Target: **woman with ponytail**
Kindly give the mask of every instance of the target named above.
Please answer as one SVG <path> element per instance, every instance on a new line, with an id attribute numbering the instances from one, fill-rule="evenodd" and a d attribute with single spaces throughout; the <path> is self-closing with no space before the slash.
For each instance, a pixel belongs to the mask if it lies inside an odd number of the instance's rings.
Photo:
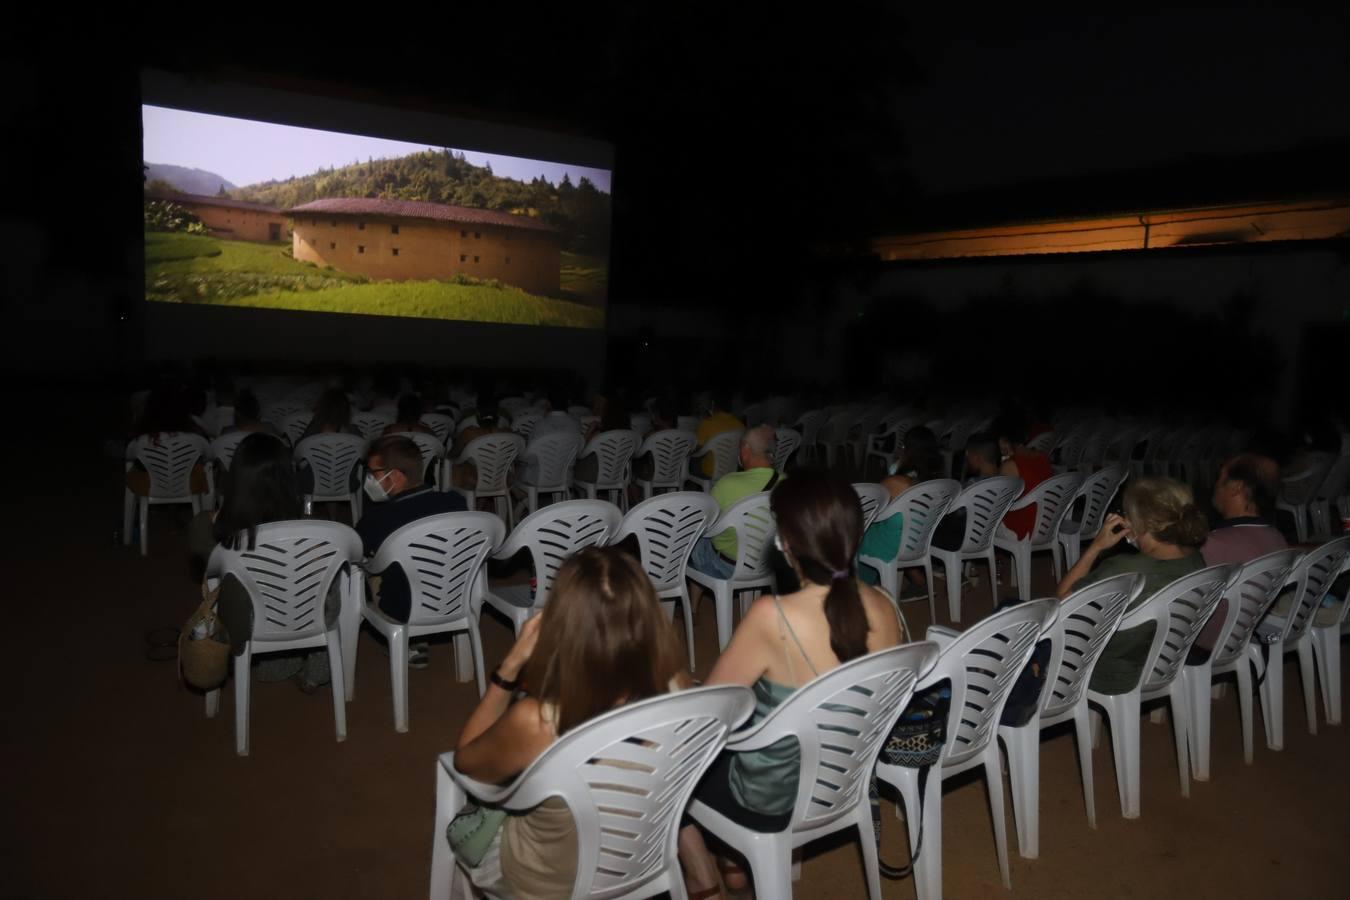
<path id="1" fill-rule="evenodd" d="M 786 596 L 760 596 L 743 618 L 705 683 L 746 685 L 755 693 L 756 708 L 750 724 L 758 723 L 808 681 L 858 657 L 897 645 L 902 640 L 894 607 L 884 594 L 858 581 L 854 561 L 862 533 L 862 510 L 850 482 L 830 475 L 805 472 L 779 482 L 769 500 L 777 528 L 776 542 L 800 580 L 800 589 Z M 796 796 L 800 764 L 797 740 L 788 738 L 760 751 L 721 754 L 698 787 L 697 798 L 745 827 L 762 832 L 780 831 L 787 826 Z M 718 876 L 696 827 L 685 828 L 680 846 L 691 898 L 715 896 Z M 745 887 L 745 873 L 723 864 L 728 889 L 735 891 Z"/>
<path id="2" fill-rule="evenodd" d="M 1109 513 L 1100 532 L 1058 585 L 1057 595 L 1061 600 L 1077 589 L 1119 574 L 1142 573 L 1145 577 L 1144 588 L 1129 609 L 1137 607 L 1169 583 L 1206 566 L 1199 550 L 1209 532 L 1206 513 L 1195 504 L 1190 488 L 1168 478 L 1142 478 L 1131 483 L 1124 495 L 1124 516 Z M 1100 657 L 1090 684 L 1092 690 L 1106 694 L 1120 694 L 1132 690 L 1139 680 L 1156 625 L 1149 623 L 1115 633 Z M 1103 553 L 1125 539 L 1138 549 L 1137 553 L 1123 552 L 1098 562 Z"/>

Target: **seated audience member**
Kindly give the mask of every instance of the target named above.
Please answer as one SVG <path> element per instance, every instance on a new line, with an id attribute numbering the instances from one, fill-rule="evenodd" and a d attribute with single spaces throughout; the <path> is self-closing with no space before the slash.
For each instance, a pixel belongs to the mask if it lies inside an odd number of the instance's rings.
<path id="1" fill-rule="evenodd" d="M 418 395 L 411 393 L 405 393 L 399 397 L 397 408 L 397 421 L 385 426 L 381 434 L 385 436 L 400 433 L 415 433 L 434 434 L 433 430 L 421 421 L 421 417 L 424 411 L 421 399 Z"/>
<path id="2" fill-rule="evenodd" d="M 772 461 L 776 438 L 775 430 L 768 426 L 760 426 L 745 432 L 739 446 L 740 470 L 726 475 L 713 484 L 711 494 L 723 513 L 740 500 L 752 494 L 771 489 L 780 479 L 780 474 L 773 467 Z M 728 578 L 734 570 L 738 545 L 735 530 L 730 528 L 713 538 L 700 538 L 696 543 L 689 563 L 700 571 L 717 578 Z"/>
<path id="3" fill-rule="evenodd" d="M 234 398 L 234 424 L 226 428 L 223 433 L 241 432 L 256 433 L 265 433 L 279 437 L 279 432 L 272 424 L 262 421 L 259 401 L 256 396 L 251 390 L 244 389 L 239 391 Z"/>
<path id="4" fill-rule="evenodd" d="M 677 427 L 678 417 L 674 400 L 668 394 L 657 397 L 651 408 L 651 433 L 639 436 L 640 442 L 653 433 L 666 430 L 672 430 Z M 634 479 L 651 480 L 655 473 L 655 461 L 651 453 L 634 455 L 633 468 Z"/>
<path id="5" fill-rule="evenodd" d="M 710 401 L 711 405 L 708 415 L 699 421 L 696 432 L 697 446 L 694 455 L 697 456 L 711 438 L 718 434 L 728 431 L 745 429 L 744 423 L 734 415 L 727 411 L 729 402 L 725 392 L 719 390 L 713 393 Z M 712 454 L 704 454 L 701 461 L 701 468 L 704 476 L 712 476 L 715 472 L 715 461 Z"/>
<path id="6" fill-rule="evenodd" d="M 1143 478 L 1131 481 L 1124 494 L 1124 516 L 1109 513 L 1101 530 L 1058 585 L 1057 596 L 1062 600 L 1076 589 L 1120 574 L 1141 573 L 1146 577 L 1143 589 L 1130 607 L 1131 611 L 1177 579 L 1205 567 L 1206 562 L 1198 551 L 1208 536 L 1207 516 L 1194 502 L 1190 488 L 1168 478 Z M 1090 681 L 1091 690 L 1106 694 L 1120 694 L 1132 690 L 1139 681 L 1156 625 L 1151 622 L 1115 633 L 1103 651 Z M 1105 551 L 1116 546 L 1123 538 L 1136 545 L 1139 553 L 1120 553 L 1097 563 Z"/>
<path id="7" fill-rule="evenodd" d="M 1020 478 L 1025 485 L 1019 497 L 1024 496 L 1054 474 L 1049 457 L 1046 453 L 1026 448 L 1025 426 L 1015 416 L 1000 417 L 995 427 L 1001 458 L 999 474 Z M 1002 525 L 1021 539 L 1026 538 L 1035 526 L 1038 505 L 1032 504 L 1022 509 L 1009 511 L 1003 518 Z"/>
<path id="8" fill-rule="evenodd" d="M 919 425 L 910 429 L 897 447 L 898 457 L 881 483 L 887 490 L 891 499 L 918 483 L 942 477 L 943 467 L 937 436 L 926 426 Z M 876 521 L 864 534 L 859 553 L 877 559 L 891 559 L 898 553 L 904 525 L 902 513 L 881 521 Z M 875 586 L 879 580 L 876 572 L 866 565 L 859 567 L 859 576 L 865 583 Z"/>
<path id="9" fill-rule="evenodd" d="M 900 644 L 901 634 L 895 610 L 884 594 L 858 582 L 853 566 L 862 532 L 862 514 L 858 498 L 849 481 L 826 473 L 804 472 L 778 484 L 770 496 L 779 544 L 800 581 L 800 590 L 784 596 L 760 596 L 742 619 L 705 683 L 751 686 L 757 701 L 750 725 L 762 720 L 806 683 L 852 659 Z M 744 827 L 761 832 L 781 831 L 788 823 L 796 797 L 800 765 L 798 741 L 788 737 L 762 750 L 742 753 L 724 752 L 712 765 L 696 790 L 696 798 Z M 696 825 L 681 831 L 681 856 L 691 897 L 715 896 L 717 873 Z M 745 888 L 745 873 L 723 861 L 727 889 L 734 891 Z"/>
<path id="10" fill-rule="evenodd" d="M 282 441 L 262 433 L 254 433 L 240 440 L 224 483 L 223 500 L 217 512 L 204 511 L 195 516 L 189 528 L 189 546 L 195 568 L 204 573 L 209 557 L 217 545 L 232 549 L 253 548 L 258 526 L 274 522 L 301 519 L 302 513 L 290 448 Z M 299 655 L 267 655 L 255 664 L 259 681 L 280 681 L 293 678 L 307 694 L 329 681 L 329 659 L 325 650 Z M 231 575 L 218 586 L 217 609 L 227 631 L 234 655 L 240 654 L 252 635 L 254 608 L 249 592 Z M 333 625 L 340 609 L 336 590 L 326 599 L 325 614 L 327 625 Z"/>
<path id="11" fill-rule="evenodd" d="M 351 423 L 351 406 L 348 396 L 342 389 L 334 387 L 325 390 L 320 396 L 315 406 L 310 422 L 301 439 L 318 434 L 344 433 L 361 436 L 360 429 Z"/>
<path id="12" fill-rule="evenodd" d="M 479 437 L 494 433 L 511 433 L 511 428 L 499 420 L 497 401 L 496 397 L 486 394 L 481 394 L 475 408 L 467 417 L 475 420 L 456 435 L 448 455 L 453 460 L 459 457 L 470 442 Z M 471 460 L 453 466 L 451 477 L 454 486 L 466 490 L 473 490 L 477 483 L 477 468 Z"/>
<path id="13" fill-rule="evenodd" d="M 374 556 L 387 538 L 401 527 L 432 515 L 466 510 L 464 498 L 456 492 L 439 492 L 424 482 L 421 452 L 415 442 L 405 436 L 393 435 L 378 439 L 369 448 L 364 491 L 372 502 L 366 506 L 356 528 L 367 557 Z M 411 592 L 405 573 L 396 565 L 373 576 L 367 581 L 383 612 L 395 621 L 407 622 L 411 611 Z M 426 661 L 424 647 L 414 647 L 410 655 L 410 665 L 423 666 Z"/>
<path id="14" fill-rule="evenodd" d="M 596 436 L 605 432 L 619 430 L 631 430 L 632 426 L 631 416 L 621 393 L 613 392 L 609 397 L 597 396 L 593 408 L 600 417 L 598 421 L 592 423 L 583 436 L 583 441 L 588 442 Z M 575 463 L 574 479 L 592 482 L 598 477 L 599 461 L 594 452 L 579 456 Z"/>
<path id="15" fill-rule="evenodd" d="M 168 381 L 160 381 L 146 395 L 143 408 L 135 423 L 134 431 L 136 436 L 148 435 L 152 443 L 159 444 L 161 435 L 172 434 L 190 434 L 206 438 L 206 433 L 189 411 L 189 403 L 186 392 L 178 385 Z M 139 460 L 134 460 L 125 475 L 126 486 L 137 496 L 147 496 L 150 491 L 150 475 Z M 190 490 L 195 494 L 205 493 L 208 487 L 204 460 L 199 460 L 194 466 L 190 476 Z"/>
<path id="16" fill-rule="evenodd" d="M 998 441 L 992 433 L 981 432 L 972 435 L 968 441 L 965 452 L 966 469 L 968 474 L 967 485 L 979 480 L 999 475 L 1002 462 Z M 945 515 L 934 530 L 932 545 L 944 550 L 954 552 L 960 549 L 965 539 L 966 523 L 966 510 L 962 508 Z"/>
<path id="17" fill-rule="evenodd" d="M 612 547 L 583 549 L 560 566 L 545 610 L 525 623 L 515 644 L 493 673 L 491 682 L 456 742 L 455 765 L 462 773 L 480 781 L 497 784 L 513 779 L 567 733 L 609 710 L 688 686 L 680 644 L 641 566 L 623 550 Z M 533 900 L 564 900 L 572 895 L 578 852 L 576 824 L 564 801 L 555 797 L 523 814 L 509 814 L 496 839 L 499 853 L 488 852 L 482 864 L 467 872 L 475 884 L 485 889 L 496 886 L 502 894 Z M 525 691 L 519 700 L 511 700 L 518 690 Z M 609 623 L 606 628 L 595 628 L 595 622 Z"/>
<path id="18" fill-rule="evenodd" d="M 1279 488 L 1279 468 L 1275 460 L 1254 454 L 1242 454 L 1229 460 L 1221 467 L 1212 496 L 1212 504 L 1222 517 L 1214 526 L 1200 551 L 1207 565 L 1230 564 L 1242 565 L 1258 557 L 1287 548 L 1287 542 L 1268 517 L 1273 508 Z M 1223 599 L 1195 642 L 1196 652 L 1207 654 L 1213 647 L 1226 615 L 1227 600 Z"/>

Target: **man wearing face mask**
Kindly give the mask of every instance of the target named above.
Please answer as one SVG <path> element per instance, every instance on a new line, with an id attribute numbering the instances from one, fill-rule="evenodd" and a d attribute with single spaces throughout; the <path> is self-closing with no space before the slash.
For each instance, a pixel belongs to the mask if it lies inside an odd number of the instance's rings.
<path id="1" fill-rule="evenodd" d="M 398 529 L 412 522 L 437 514 L 463 511 L 467 508 L 463 497 L 456 492 L 442 493 L 424 483 L 424 469 L 421 453 L 416 443 L 404 436 L 393 435 L 378 439 L 368 449 L 364 490 L 370 501 L 355 529 L 362 540 L 367 558 L 374 556 L 385 539 Z M 411 609 L 411 594 L 406 577 L 396 564 L 367 580 L 383 612 L 396 621 L 407 622 Z M 423 648 L 414 647 L 408 664 L 419 669 L 427 664 Z"/>

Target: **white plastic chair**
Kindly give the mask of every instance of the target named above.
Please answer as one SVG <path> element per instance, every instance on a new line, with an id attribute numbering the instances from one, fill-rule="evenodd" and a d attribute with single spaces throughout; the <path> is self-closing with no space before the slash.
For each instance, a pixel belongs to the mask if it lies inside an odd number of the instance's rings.
<path id="1" fill-rule="evenodd" d="M 825 468 L 834 469 L 836 462 L 836 454 L 840 451 L 848 449 L 850 453 L 850 462 L 852 462 L 850 433 L 858 418 L 857 409 L 845 408 L 832 414 L 821 427 L 817 444 L 825 449 Z"/>
<path id="2" fill-rule="evenodd" d="M 422 432 L 397 432 L 392 435 L 406 438 L 412 441 L 417 445 L 422 457 L 422 465 L 424 478 L 430 475 L 429 481 L 434 484 L 438 481 L 444 483 L 444 464 L 446 452 L 445 446 L 435 435 Z"/>
<path id="3" fill-rule="evenodd" d="M 1027 449 L 1047 454 L 1048 455 L 1055 445 L 1056 435 L 1054 431 L 1043 431 L 1027 441 L 1026 444 Z"/>
<path id="4" fill-rule="evenodd" d="M 1107 466 L 1084 478 L 1068 505 L 1069 510 L 1073 509 L 1080 499 L 1084 501 L 1083 511 L 1080 518 L 1076 520 L 1069 518 L 1070 513 L 1066 511 L 1065 516 L 1061 521 L 1058 540 L 1063 549 L 1063 563 L 1066 569 L 1071 568 L 1080 558 L 1082 541 L 1095 538 L 1104 523 L 1107 508 L 1118 491 L 1126 476 L 1126 469 L 1121 466 Z"/>
<path id="5" fill-rule="evenodd" d="M 642 489 L 644 499 L 650 498 L 657 489 L 681 490 L 687 473 L 689 457 L 696 445 L 697 439 L 693 432 L 673 429 L 654 432 L 645 438 L 635 454 L 639 458 L 650 454 L 653 460 L 653 472 L 651 480 L 635 479 L 636 484 Z"/>
<path id="6" fill-rule="evenodd" d="M 477 497 L 492 498 L 498 514 L 509 528 L 513 521 L 508 484 L 508 476 L 516 459 L 525 446 L 525 439 L 516 433 L 489 433 L 475 438 L 465 445 L 459 456 L 449 463 L 446 481 L 452 489 L 464 496 L 468 510 L 475 510 Z M 453 485 L 453 466 L 474 463 L 476 475 L 475 488 L 466 489 Z"/>
<path id="7" fill-rule="evenodd" d="M 623 429 L 602 432 L 592 437 L 582 450 L 579 459 L 594 454 L 597 460 L 597 476 L 593 482 L 575 480 L 576 486 L 582 490 L 588 499 L 596 499 L 599 492 L 605 492 L 614 496 L 617 506 L 626 511 L 628 507 L 628 485 L 631 480 L 631 462 L 639 442 L 638 432 L 631 430 Z"/>
<path id="8" fill-rule="evenodd" d="M 1031 599 L 1031 557 L 1037 551 L 1051 552 L 1053 571 L 1057 582 L 1063 575 L 1063 549 L 1059 540 L 1061 523 L 1070 509 L 1083 478 L 1079 473 L 1071 472 L 1053 476 L 1042 482 L 1011 505 L 1009 511 L 1021 509 L 1034 504 L 1037 510 L 1033 528 L 1025 538 L 1019 538 L 1003 525 L 996 529 L 994 547 L 1010 553 L 1014 563 L 1012 576 L 1022 601 Z"/>
<path id="9" fill-rule="evenodd" d="M 427 413 L 422 415 L 420 421 L 431 428 L 436 437 L 444 446 L 448 446 L 452 441 L 455 431 L 455 420 L 453 416 L 442 413 Z"/>
<path id="10" fill-rule="evenodd" d="M 309 520 L 268 523 L 257 527 L 255 545 L 231 550 L 217 545 L 208 561 L 206 577 L 218 582 L 229 576 L 235 577 L 253 600 L 253 633 L 235 662 L 236 753 L 248 756 L 250 746 L 249 713 L 252 656 L 326 646 L 329 657 L 337 741 L 346 740 L 345 685 L 342 629 L 360 618 L 355 613 L 363 592 L 359 563 L 362 557 L 361 540 L 352 529 L 339 523 Z M 340 599 L 339 616 L 332 629 L 326 625 L 326 600 L 335 581 Z M 213 717 L 219 708 L 220 688 L 206 693 L 206 715 Z"/>
<path id="11" fill-rule="evenodd" d="M 1296 585 L 1296 592 L 1287 614 L 1278 622 L 1280 629 L 1274 640 L 1268 644 L 1268 658 L 1263 660 L 1257 647 L 1251 644 L 1247 653 L 1259 671 L 1265 670 L 1259 691 L 1269 750 L 1283 750 L 1284 718 L 1284 655 L 1289 652 L 1297 652 L 1301 672 L 1306 715 L 1310 734 L 1317 734 L 1315 670 L 1314 623 L 1323 597 L 1350 560 L 1350 534 L 1328 542 L 1304 555 L 1289 576 L 1289 583 Z M 1333 663 L 1328 654 L 1324 659 L 1324 670 L 1333 664 L 1339 669 L 1339 657 Z M 1335 632 L 1335 653 L 1339 654 L 1339 627 Z M 1266 617 L 1268 622 L 1272 620 L 1273 612 Z"/>
<path id="12" fill-rule="evenodd" d="M 1054 620 L 1041 636 L 1051 642 L 1037 714 L 1022 726 L 999 725 L 998 734 L 1004 741 L 1020 856 L 1031 859 L 1039 856 L 1039 789 L 1041 733 L 1046 729 L 1070 720 L 1074 723 L 1085 806 L 1089 825 L 1096 827 L 1091 735 L 1087 688 L 1101 651 L 1116 630 L 1127 607 L 1143 588 L 1143 575 L 1126 573 L 1087 586 L 1066 597 L 1057 607 Z"/>
<path id="13" fill-rule="evenodd" d="M 396 732 L 408 731 L 408 649 L 410 638 L 450 632 L 464 632 L 468 641 L 456 641 L 457 675 L 467 681 L 469 662 L 481 696 L 486 688 L 478 616 L 486 589 L 485 559 L 500 546 L 506 533 L 502 521 L 493 514 L 471 511 L 433 515 L 407 524 L 387 537 L 365 569 L 371 574 L 380 574 L 396 563 L 407 580 L 412 603 L 407 623 L 395 622 L 374 604 L 360 603 L 360 614 L 388 643 Z M 347 699 L 354 698 L 358 626 L 343 633 Z"/>
<path id="14" fill-rule="evenodd" d="M 683 877 L 677 859 L 677 840 L 683 811 L 698 780 L 725 745 L 727 733 L 749 717 L 754 705 L 753 695 L 742 686 L 718 686 L 681 691 L 629 704 L 597 717 L 563 735 L 507 786 L 494 786 L 475 781 L 455 770 L 453 753 L 441 754 L 437 766 L 437 797 L 432 856 L 430 897 L 435 900 L 450 898 L 455 881 L 467 878 L 457 865 L 446 837 L 447 826 L 470 798 L 514 812 L 525 812 L 552 798 L 562 798 L 576 823 L 578 862 L 571 898 L 644 898 L 668 892 L 675 897 L 684 897 Z"/>
<path id="15" fill-rule="evenodd" d="M 308 466 L 313 476 L 313 489 L 303 496 L 305 516 L 311 515 L 314 502 L 346 502 L 350 504 L 353 524 L 359 520 L 361 513 L 361 487 L 352 488 L 352 475 L 363 462 L 367 442 L 362 438 L 346 433 L 314 434 L 300 442 L 295 451 L 296 459 Z"/>
<path id="16" fill-rule="evenodd" d="M 1223 593 L 1220 606 L 1213 615 L 1223 617 L 1222 630 L 1217 634 L 1212 651 L 1203 663 L 1184 666 L 1182 677 L 1188 694 L 1190 721 L 1187 728 L 1192 774 L 1197 781 L 1207 781 L 1209 776 L 1211 707 L 1211 686 L 1215 676 L 1233 673 L 1237 680 L 1245 763 L 1251 766 L 1253 759 L 1253 724 L 1252 715 L 1253 663 L 1247 652 L 1255 627 L 1276 599 L 1302 553 L 1295 550 L 1281 550 L 1255 559 L 1235 569 Z"/>
<path id="17" fill-rule="evenodd" d="M 688 459 L 688 473 L 685 480 L 696 484 L 705 492 L 709 492 L 716 481 L 725 475 L 736 471 L 739 459 L 739 449 L 744 430 L 734 429 L 711 436 L 703 447 L 696 449 Z M 702 472 L 701 461 L 710 454 L 714 462 L 714 473 L 709 476 L 695 474 L 695 470 Z"/>
<path id="18" fill-rule="evenodd" d="M 717 503 L 708 494 L 700 492 L 672 492 L 647 499 L 636 505 L 625 516 L 612 542 L 617 544 L 632 534 L 638 541 L 641 562 L 669 618 L 673 620 L 675 600 L 681 601 L 691 672 L 695 665 L 692 610 L 686 582 L 688 561 L 697 540 L 716 519 L 720 511 Z"/>
<path id="19" fill-rule="evenodd" d="M 1289 512 L 1294 520 L 1298 542 L 1305 544 L 1308 540 L 1308 516 L 1309 508 L 1337 459 L 1329 454 L 1322 454 L 1311 460 L 1303 470 L 1281 479 L 1281 487 L 1275 509 Z"/>
<path id="20" fill-rule="evenodd" d="M 394 422 L 394 418 L 383 411 L 376 410 L 354 414 L 351 419 L 351 425 L 357 428 L 368 442 L 380 437 L 384 429 Z"/>
<path id="21" fill-rule="evenodd" d="M 935 479 L 911 486 L 891 500 L 878 514 L 877 521 L 884 521 L 896 515 L 902 516 L 902 530 L 896 556 L 890 560 L 861 555 L 858 560 L 879 572 L 879 584 L 890 596 L 899 599 L 899 572 L 906 568 L 922 567 L 925 573 L 930 610 L 930 620 L 935 620 L 935 609 L 932 566 L 930 553 L 932 532 L 952 502 L 961 492 L 960 483 L 949 479 Z"/>
<path id="22" fill-rule="evenodd" d="M 532 439 L 521 452 L 520 467 L 533 467 L 535 476 L 532 480 L 527 481 L 523 472 L 518 475 L 514 489 L 524 495 L 524 511 L 530 515 L 538 510 L 540 494 L 550 495 L 551 499 L 567 496 L 571 490 L 573 466 L 583 443 L 579 435 L 554 431 Z"/>
<path id="23" fill-rule="evenodd" d="M 1219 564 L 1175 580 L 1124 616 L 1117 633 L 1153 622 L 1156 626 L 1139 681 L 1132 690 L 1119 694 L 1103 694 L 1089 689 L 1089 701 L 1103 709 L 1110 727 L 1122 816 L 1137 819 L 1140 813 L 1140 705 L 1145 701 L 1167 698 L 1170 702 L 1182 797 L 1189 797 L 1188 708 L 1186 689 L 1181 676 L 1190 647 L 1216 607 L 1234 567 Z M 1094 722 L 1094 741 L 1099 725 Z"/>
<path id="24" fill-rule="evenodd" d="M 1350 608 L 1350 598 L 1343 598 L 1337 610 L 1319 610 L 1314 613 L 1312 626 L 1306 639 L 1300 646 L 1300 653 L 1304 652 L 1303 647 L 1310 644 L 1318 672 L 1319 684 L 1328 725 L 1341 725 L 1342 701 L 1341 672 L 1341 638 L 1345 632 L 1347 612 Z M 1350 557 L 1347 557 L 1343 570 L 1350 569 Z"/>
<path id="25" fill-rule="evenodd" d="M 984 768 L 993 819 L 996 847 L 1004 887 L 1011 888 L 1007 855 L 1002 770 L 995 732 L 1010 689 L 1035 648 L 1035 642 L 1055 613 L 1053 601 L 1042 600 L 1009 607 L 959 633 L 943 628 L 930 628 L 927 636 L 944 646 L 937 663 L 915 687 L 916 693 L 948 679 L 951 693 L 948 720 L 940 759 L 928 776 L 921 799 L 918 769 L 877 762 L 876 776 L 900 792 L 909 826 L 911 854 L 922 845 L 915 859 L 915 886 L 918 900 L 939 900 L 942 896 L 942 781 L 979 766 Z"/>
<path id="26" fill-rule="evenodd" d="M 156 435 L 141 435 L 129 443 L 126 449 L 125 469 L 128 473 L 138 461 L 148 475 L 149 489 L 145 496 L 137 495 L 129 486 L 124 489 L 123 543 L 130 546 L 134 514 L 138 513 L 140 552 L 143 557 L 148 554 L 148 508 L 152 505 L 190 504 L 194 514 L 201 511 L 204 500 L 209 505 L 210 485 L 208 480 L 208 493 L 192 493 L 191 476 L 198 463 L 206 463 L 209 458 L 209 445 L 200 435 L 182 432 L 166 432 Z"/>
<path id="27" fill-rule="evenodd" d="M 620 524 L 623 515 L 615 505 L 599 500 L 571 500 L 557 503 L 541 509 L 525 518 L 512 530 L 504 543 L 493 555 L 494 559 L 508 559 L 527 548 L 533 563 L 535 590 L 532 600 L 529 585 L 502 586 L 485 593 L 484 598 L 487 604 L 510 620 L 515 633 L 533 613 L 542 609 L 547 602 L 557 570 L 568 557 L 587 547 L 607 544 Z"/>
<path id="28" fill-rule="evenodd" d="M 543 419 L 543 413 L 532 409 L 522 409 L 513 413 L 509 416 L 511 429 L 528 441 L 532 434 L 534 427 Z"/>
<path id="29" fill-rule="evenodd" d="M 1022 479 L 1010 476 L 995 476 L 977 481 L 962 490 L 948 508 L 948 516 L 959 509 L 966 509 L 965 531 L 961 548 L 956 551 L 948 551 L 935 546 L 930 546 L 930 554 L 942 562 L 945 570 L 949 612 L 952 622 L 959 622 L 963 563 L 967 560 L 981 559 L 988 562 L 992 605 L 998 605 L 998 586 L 993 542 L 997 528 L 1008 508 L 1023 490 Z"/>
<path id="30" fill-rule="evenodd" d="M 732 632 L 732 598 L 739 591 L 756 591 L 773 586 L 773 575 L 770 565 L 770 552 L 775 529 L 769 505 L 769 492 L 759 492 L 739 500 L 721 514 L 705 533 L 705 537 L 712 538 L 732 528 L 737 536 L 737 553 L 733 573 L 726 579 L 718 578 L 690 567 L 686 570 L 688 578 L 714 594 L 719 650 L 725 649 Z"/>
<path id="31" fill-rule="evenodd" d="M 776 428 L 773 461 L 774 470 L 782 472 L 794 456 L 802 446 L 803 436 L 795 429 L 788 427 Z"/>
<path id="32" fill-rule="evenodd" d="M 1350 455 L 1342 455 L 1334 460 L 1320 486 L 1314 493 L 1312 498 L 1307 504 L 1312 534 L 1315 538 L 1324 539 L 1332 536 L 1331 505 L 1340 501 L 1350 487 Z"/>
<path id="33" fill-rule="evenodd" d="M 808 459 L 816 461 L 819 457 L 820 432 L 826 421 L 828 415 L 822 410 L 814 410 L 803 413 L 797 420 L 793 427 L 801 434 L 800 457 L 799 462 L 805 463 Z"/>
<path id="34" fill-rule="evenodd" d="M 262 421 L 272 425 L 281 433 L 285 434 L 285 424 L 287 419 L 294 415 L 312 413 L 311 404 L 301 404 L 289 401 L 283 401 L 268 405 L 263 409 Z"/>
<path id="35" fill-rule="evenodd" d="M 889 491 L 879 483 L 858 482 L 852 485 L 858 496 L 863 514 L 863 527 L 864 531 L 875 521 L 878 514 L 890 501 Z"/>
<path id="36" fill-rule="evenodd" d="M 881 900 L 880 876 L 867 785 L 882 744 L 914 690 L 917 680 L 931 671 L 939 656 L 937 644 L 918 642 L 879 651 L 845 663 L 802 686 L 754 727 L 732 736 L 727 745 L 728 752 L 758 751 L 789 737 L 797 740 L 801 760 L 790 824 L 781 832 L 759 832 L 743 827 L 695 798 L 690 805 L 689 816 L 747 858 L 758 898 L 787 898 L 792 896 L 792 854 L 795 849 L 823 837 L 856 827 L 870 899 Z"/>
<path id="37" fill-rule="evenodd" d="M 294 447 L 302 440 L 314 415 L 307 410 L 289 415 L 277 426 L 279 430 L 289 444 Z"/>

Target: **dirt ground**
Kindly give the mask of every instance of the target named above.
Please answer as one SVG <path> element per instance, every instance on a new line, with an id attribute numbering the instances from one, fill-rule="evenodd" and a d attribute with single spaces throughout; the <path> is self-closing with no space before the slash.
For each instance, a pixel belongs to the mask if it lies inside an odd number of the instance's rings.
<path id="1" fill-rule="evenodd" d="M 348 705 L 349 739 L 335 743 L 331 695 L 326 687 L 307 697 L 289 683 L 252 685 L 252 756 L 234 755 L 232 700 L 227 696 L 217 719 L 205 718 L 202 698 L 179 685 L 173 663 L 146 661 L 144 635 L 153 626 L 178 626 L 191 611 L 196 591 L 187 568 L 185 511 L 154 508 L 148 559 L 115 541 L 121 498 L 115 462 L 89 466 L 90 447 L 76 447 L 88 475 L 52 486 L 22 459 L 9 465 L 8 518 L 27 527 L 8 538 L 12 650 L 4 655 L 7 828 L 3 851 L 4 895 L 15 897 L 349 898 L 426 896 L 432 840 L 435 760 L 452 743 L 476 700 L 474 685 L 455 682 L 450 644 L 433 644 L 430 668 L 410 673 L 411 731 L 394 732 L 387 655 L 368 630 L 359 641 L 356 697 Z M 1287 665 L 1286 746 L 1281 753 L 1266 749 L 1259 718 L 1255 765 L 1243 766 L 1236 700 L 1232 690 L 1214 706 L 1212 781 L 1192 784 L 1190 799 L 1180 796 L 1169 724 L 1142 725 L 1142 818 L 1120 817 L 1109 739 L 1093 752 L 1098 828 L 1088 828 L 1072 735 L 1062 728 L 1047 734 L 1042 744 L 1041 857 L 1030 861 L 1017 856 L 1010 808 L 1007 815 L 1014 895 L 1039 898 L 1346 897 L 1343 859 L 1350 831 L 1350 732 L 1327 726 L 1319 699 L 1319 735 L 1308 734 L 1296 664 Z M 945 893 L 953 900 L 1002 896 L 983 776 L 972 774 L 947 783 L 943 803 Z M 794 896 L 821 899 L 866 895 L 856 839 L 822 841 L 808 849 Z M 716 647 L 712 610 L 704 607 L 695 618 L 699 675 L 708 672 Z M 509 646 L 509 625 L 486 615 L 481 632 L 489 668 Z M 886 802 L 883 856 L 897 863 L 905 858 L 903 826 Z M 987 579 L 964 594 L 968 621 L 992 609 Z M 912 898 L 912 881 L 883 883 L 886 898 Z M 904 607 L 916 631 L 928 625 L 926 603 Z M 1048 562 L 1036 562 L 1036 592 L 1052 589 Z"/>

